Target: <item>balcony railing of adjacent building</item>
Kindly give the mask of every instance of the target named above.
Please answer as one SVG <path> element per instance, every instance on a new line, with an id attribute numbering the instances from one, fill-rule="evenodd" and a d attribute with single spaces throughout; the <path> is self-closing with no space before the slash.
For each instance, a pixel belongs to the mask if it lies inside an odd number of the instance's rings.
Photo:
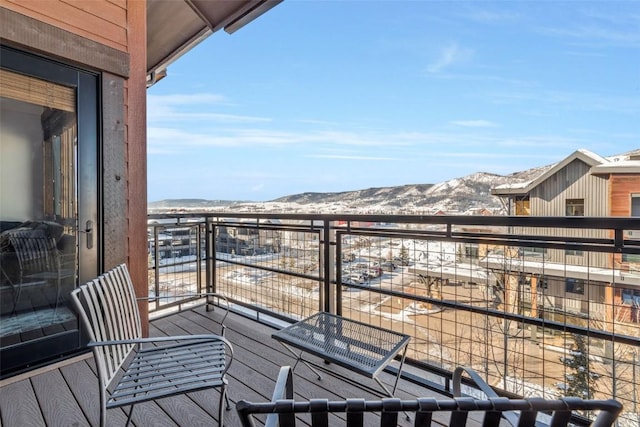
<path id="1" fill-rule="evenodd" d="M 637 425 L 640 421 L 640 263 L 640 220 L 634 218 L 435 216 L 300 215 L 231 213 L 211 214 L 149 215 L 149 295 L 182 296 L 213 289 L 229 297 L 237 311 L 262 322 L 291 322 L 323 310 L 412 335 L 407 358 L 419 374 L 406 373 L 408 379 L 422 382 L 437 390 L 446 390 L 451 373 L 458 364 L 472 366 L 492 385 L 507 395 L 550 397 L 573 395 L 592 398 L 614 397 L 625 405 L 620 425 Z M 190 298 L 173 298 L 149 307 L 157 311 L 189 303 Z"/>

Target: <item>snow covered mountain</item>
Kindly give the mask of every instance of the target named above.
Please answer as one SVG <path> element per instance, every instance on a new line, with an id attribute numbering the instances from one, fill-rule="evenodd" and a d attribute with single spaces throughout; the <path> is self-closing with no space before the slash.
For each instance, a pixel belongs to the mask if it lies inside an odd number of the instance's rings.
<path id="1" fill-rule="evenodd" d="M 490 189 L 501 184 L 527 181 L 542 173 L 551 165 L 506 175 L 499 175 L 480 172 L 436 184 L 419 184 L 366 189 L 334 193 L 304 193 L 286 196 L 266 202 L 227 201 L 194 199 L 166 200 L 149 203 L 149 212 L 156 213 L 174 211 L 219 211 L 230 210 L 238 212 L 273 212 L 320 213 L 394 214 L 432 214 L 440 212 L 451 214 L 478 214 L 486 210 L 495 214 L 504 213 L 502 204 L 498 198 L 490 194 Z"/>
<path id="2" fill-rule="evenodd" d="M 555 165 L 552 164 L 506 175 L 499 175 L 481 172 L 435 184 L 419 184 L 377 188 L 333 193 L 304 193 L 286 196 L 267 202 L 228 201 L 193 199 L 165 200 L 148 204 L 148 213 L 225 211 L 240 212 L 264 212 L 358 214 L 420 214 L 429 215 L 441 213 L 450 214 L 506 214 L 505 209 L 499 198 L 490 194 L 491 188 L 504 184 L 530 181 Z M 640 148 L 620 155 L 608 157 L 608 161 L 620 161 L 631 156 L 640 156 Z"/>
<path id="3" fill-rule="evenodd" d="M 504 176 L 480 172 L 435 184 L 421 184 L 369 189 L 336 193 L 306 193 L 282 197 L 266 204 L 265 211 L 277 204 L 289 204 L 300 207 L 305 207 L 311 212 L 381 214 L 432 214 L 440 212 L 452 214 L 481 213 L 484 209 L 496 214 L 504 213 L 502 204 L 498 198 L 490 194 L 490 189 L 501 184 L 526 181 L 544 172 L 550 165 Z"/>

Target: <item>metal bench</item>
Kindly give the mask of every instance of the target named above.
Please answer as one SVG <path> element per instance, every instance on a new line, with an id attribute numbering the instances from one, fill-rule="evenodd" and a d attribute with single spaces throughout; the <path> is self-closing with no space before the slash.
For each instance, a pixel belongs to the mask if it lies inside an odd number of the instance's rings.
<path id="1" fill-rule="evenodd" d="M 127 423 L 131 420 L 134 404 L 184 393 L 211 388 L 220 388 L 219 413 L 219 426 L 223 425 L 224 414 L 223 407 L 230 409 L 229 401 L 226 393 L 227 381 L 226 375 L 233 358 L 233 347 L 222 335 L 195 335 L 143 338 L 137 301 L 131 279 L 126 266 L 122 264 L 97 278 L 81 286 L 72 292 L 72 300 L 88 332 L 98 372 L 100 399 L 100 425 L 105 426 L 107 409 L 125 406 L 130 406 Z M 202 294 L 220 296 L 216 294 Z"/>
<path id="2" fill-rule="evenodd" d="M 585 400 L 570 397 L 556 400 L 547 400 L 540 398 L 518 399 L 510 399 L 502 397 L 490 397 L 486 399 L 476 399 L 469 397 L 455 397 L 451 399 L 420 398 L 408 400 L 403 400 L 396 398 L 385 398 L 380 400 L 350 399 L 338 401 L 330 401 L 326 399 L 294 400 L 292 371 L 289 365 L 281 368 L 271 402 L 251 402 L 241 400 L 235 405 L 243 427 L 255 427 L 257 414 L 266 414 L 265 427 L 293 427 L 298 423 L 315 427 L 326 427 L 330 425 L 343 425 L 349 427 L 360 427 L 376 425 L 383 427 L 398 426 L 398 417 L 401 412 L 413 413 L 415 427 L 432 425 L 433 413 L 442 412 L 450 413 L 449 427 L 481 424 L 476 417 L 469 417 L 470 413 L 479 412 L 483 414 L 482 425 L 486 427 L 498 426 L 503 417 L 508 423 L 515 421 L 519 427 L 535 427 L 538 413 L 543 412 L 551 414 L 550 426 L 557 427 L 569 425 L 573 411 L 577 410 L 600 411 L 591 426 L 596 427 L 612 426 L 623 406 L 615 400 Z M 329 414 L 344 413 L 346 418 L 338 423 L 336 417 L 330 419 Z M 460 381 L 463 372 L 459 372 L 455 381 Z M 378 413 L 379 419 L 372 418 L 370 413 Z M 504 418 L 505 412 L 517 418 Z M 309 414 L 302 421 L 298 419 L 303 414 Z M 460 383 L 453 386 L 460 390 Z M 470 373 L 470 369 L 466 368 L 465 372 Z"/>

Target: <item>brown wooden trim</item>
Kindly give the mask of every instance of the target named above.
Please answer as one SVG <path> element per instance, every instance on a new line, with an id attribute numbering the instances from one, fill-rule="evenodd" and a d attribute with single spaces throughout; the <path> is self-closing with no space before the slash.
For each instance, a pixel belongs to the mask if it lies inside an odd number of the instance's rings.
<path id="1" fill-rule="evenodd" d="M 128 1 L 128 12 L 129 44 L 131 57 L 131 75 L 126 87 L 127 123 L 126 140 L 127 160 L 128 210 L 127 217 L 129 221 L 128 228 L 128 265 L 136 292 L 139 297 L 148 295 L 147 222 L 147 175 L 146 92 L 146 2 L 140 1 Z M 141 309 L 141 321 L 144 335 L 148 334 L 148 311 L 144 305 Z"/>
<path id="2" fill-rule="evenodd" d="M 102 186 L 103 190 L 103 233 L 104 239 L 103 254 L 104 270 L 108 270 L 126 261 L 126 240 L 127 220 L 125 216 L 127 191 L 126 172 L 125 119 L 124 98 L 125 100 L 124 79 L 108 73 L 102 73 L 102 92 L 103 108 L 102 112 L 103 132 L 102 156 L 103 162 Z"/>
<path id="3" fill-rule="evenodd" d="M 11 45 L 15 47 L 24 49 L 67 62 L 71 61 L 81 66 L 97 70 L 107 71 L 116 75 L 127 78 L 130 73 L 130 59 L 128 53 L 112 48 L 43 22 L 0 6 L 0 44 Z"/>

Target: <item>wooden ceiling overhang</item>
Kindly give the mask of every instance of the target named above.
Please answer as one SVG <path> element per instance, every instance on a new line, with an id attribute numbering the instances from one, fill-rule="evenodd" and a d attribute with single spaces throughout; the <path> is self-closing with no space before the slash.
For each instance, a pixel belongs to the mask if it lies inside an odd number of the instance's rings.
<path id="1" fill-rule="evenodd" d="M 236 31 L 279 4 L 282 0 L 147 0 L 147 82 L 149 86 L 153 84 L 166 74 L 166 68 L 174 61 L 212 34 L 221 29 L 230 34 Z"/>

